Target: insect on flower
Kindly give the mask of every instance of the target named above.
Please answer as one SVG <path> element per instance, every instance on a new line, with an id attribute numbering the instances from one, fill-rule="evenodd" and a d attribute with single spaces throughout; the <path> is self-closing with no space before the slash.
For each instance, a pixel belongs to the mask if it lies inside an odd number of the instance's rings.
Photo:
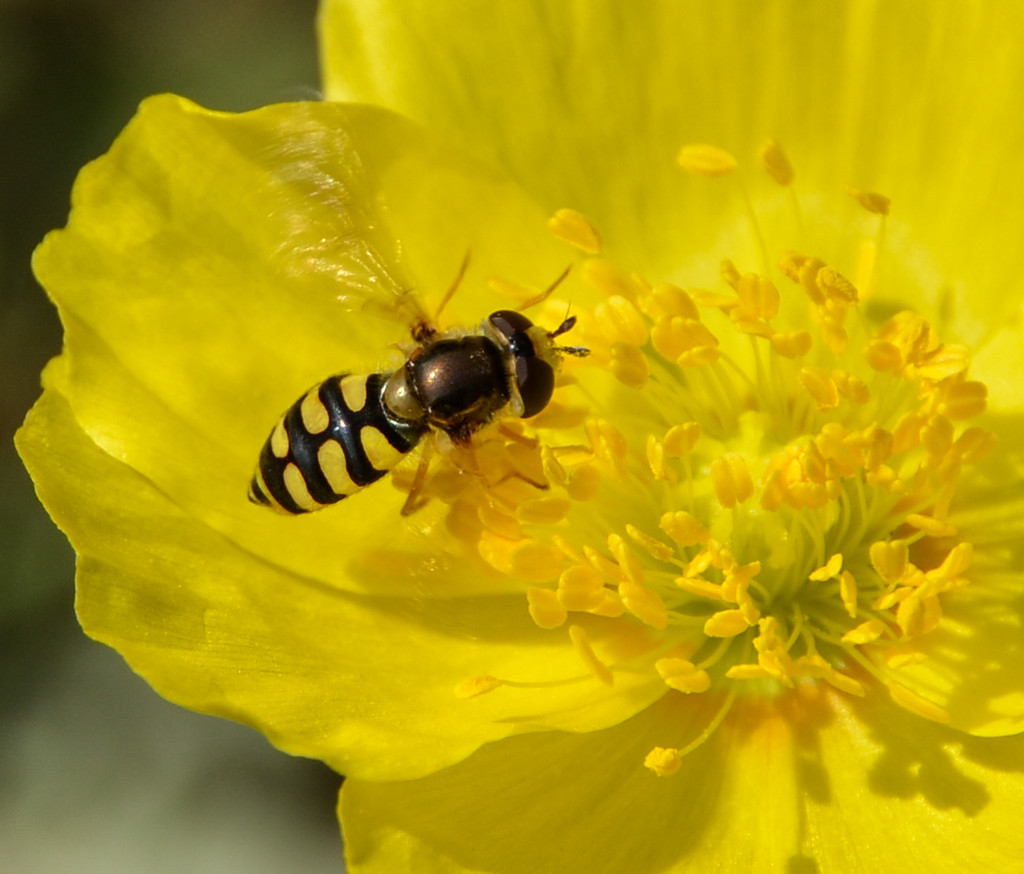
<path id="1" fill-rule="evenodd" d="M 438 330 L 415 300 L 402 300 L 417 312 L 410 329 L 416 346 L 403 366 L 391 373 L 337 374 L 314 386 L 282 415 L 264 445 L 249 489 L 249 500 L 292 515 L 318 510 L 351 495 L 382 478 L 431 431 L 445 433 L 456 446 L 470 446 L 474 434 L 503 411 L 518 418 L 530 418 L 545 408 L 552 397 L 559 354 L 585 356 L 587 348 L 556 346 L 554 340 L 572 329 L 577 319 L 570 315 L 553 331 L 545 331 L 516 309 L 492 312 L 476 330 Z M 469 263 L 466 259 L 438 309 L 436 317 L 458 287 Z M 567 270 L 542 294 L 523 305 L 524 309 L 544 300 L 568 274 Z M 416 485 L 401 512 L 406 515 L 416 509 Z"/>

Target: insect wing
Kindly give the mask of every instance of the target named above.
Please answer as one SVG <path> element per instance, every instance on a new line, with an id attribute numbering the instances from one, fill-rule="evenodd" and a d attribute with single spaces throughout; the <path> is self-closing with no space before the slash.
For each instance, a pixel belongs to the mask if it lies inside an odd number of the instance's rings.
<path id="1" fill-rule="evenodd" d="M 271 169 L 277 201 L 271 205 L 280 230 L 271 261 L 287 280 L 292 292 L 333 295 L 341 312 L 356 312 L 396 321 L 406 327 L 426 320 L 425 310 L 402 266 L 400 249 L 388 225 L 380 189 L 382 175 L 387 169 L 387 156 L 371 155 L 373 164 L 368 163 L 371 150 L 360 148 L 355 131 L 360 130 L 362 117 L 379 109 L 339 106 L 330 107 L 340 115 L 336 125 L 330 124 L 323 111 L 283 131 L 267 156 L 267 167 Z"/>

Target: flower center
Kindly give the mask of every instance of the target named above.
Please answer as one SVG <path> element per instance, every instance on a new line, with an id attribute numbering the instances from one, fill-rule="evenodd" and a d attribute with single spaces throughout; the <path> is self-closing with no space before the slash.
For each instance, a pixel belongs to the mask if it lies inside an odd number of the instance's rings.
<path id="1" fill-rule="evenodd" d="M 787 251 L 778 259 L 783 291 L 767 277 L 722 264 L 723 291 L 686 290 L 668 282 L 650 283 L 594 256 L 577 272 L 603 296 L 592 312 L 579 311 L 574 340 L 592 349 L 589 359 L 566 363 L 582 385 L 563 388 L 545 411 L 530 421 L 504 420 L 469 451 L 455 449 L 435 465 L 424 492 L 448 504 L 447 528 L 501 573 L 526 582 L 529 613 L 542 629 L 565 629 L 590 677 L 611 685 L 619 671 L 646 670 L 673 691 L 722 695 L 719 722 L 737 695 L 771 695 L 799 683 L 824 681 L 844 693 L 863 696 L 867 681 L 883 683 L 898 704 L 935 721 L 948 719 L 943 708 L 895 680 L 893 669 L 926 658 L 919 642 L 940 623 L 944 593 L 965 585 L 973 547 L 960 538 L 949 514 L 962 470 L 993 448 L 992 435 L 965 423 L 985 410 L 986 386 L 968 378 L 969 350 L 942 342 L 931 325 L 913 312 L 899 312 L 873 330 L 860 309 L 858 287 L 820 259 Z M 551 229 L 591 254 L 600 243 L 581 217 L 562 210 Z M 681 748 L 656 748 L 645 763 L 658 774 L 669 774 L 715 725 Z M 477 676 L 458 691 L 467 697 L 515 683 Z M 714 150 L 696 153 L 698 173 L 720 175 Z M 865 208 L 885 216 L 885 199 L 855 191 Z M 601 616 L 601 647 L 591 640 L 595 619 Z M 554 324 L 565 309 L 551 303 Z"/>

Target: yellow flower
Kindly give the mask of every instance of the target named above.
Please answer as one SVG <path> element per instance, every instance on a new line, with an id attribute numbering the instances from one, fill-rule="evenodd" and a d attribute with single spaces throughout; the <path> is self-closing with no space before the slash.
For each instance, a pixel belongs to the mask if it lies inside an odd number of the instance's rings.
<path id="1" fill-rule="evenodd" d="M 68 226 L 42 243 L 34 266 L 65 320 L 66 350 L 44 373 L 44 393 L 18 438 L 42 499 L 78 550 L 78 611 L 86 632 L 115 646 L 162 694 L 186 706 L 252 723 L 285 751 L 322 758 L 348 777 L 339 804 L 352 871 L 1006 871 L 1024 855 L 1018 819 L 1024 796 L 1022 385 L 1022 302 L 1011 254 L 1021 222 L 1016 82 L 1023 20 L 1008 7 L 836 4 L 464 4 L 455 19 L 431 5 L 327 2 L 321 16 L 328 98 L 386 105 L 428 126 L 362 104 L 287 104 L 232 117 L 169 96 L 150 99 L 108 153 L 81 173 Z M 414 452 L 384 481 L 321 513 L 279 516 L 244 499 L 260 445 L 281 410 L 330 373 L 395 370 L 409 329 L 392 318 L 415 293 L 434 314 L 468 250 L 469 270 L 440 317 L 442 326 L 474 326 L 490 311 L 522 304 L 574 268 L 529 317 L 550 330 L 574 313 L 571 342 L 591 349 L 588 359 L 566 357 L 553 401 L 534 419 L 501 418 L 464 449 L 438 442 L 424 478 Z M 409 491 L 423 507 L 402 517 Z"/>

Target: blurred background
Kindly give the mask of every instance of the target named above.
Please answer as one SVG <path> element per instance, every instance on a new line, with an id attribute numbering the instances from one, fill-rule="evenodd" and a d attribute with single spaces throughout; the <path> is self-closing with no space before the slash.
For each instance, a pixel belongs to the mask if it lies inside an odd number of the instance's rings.
<path id="1" fill-rule="evenodd" d="M 73 614 L 73 553 L 35 499 L 31 484 L 14 451 L 11 437 L 39 392 L 39 374 L 46 361 L 61 350 L 59 319 L 29 271 L 30 252 L 46 232 L 65 223 L 73 177 L 84 163 L 104 152 L 145 95 L 172 90 L 215 109 L 243 110 L 274 102 L 318 97 L 313 0 L 0 0 L 0 870 L 3 874 L 217 872 L 342 872 L 342 846 L 334 813 L 339 778 L 317 762 L 291 758 L 272 749 L 259 734 L 235 724 L 182 710 L 158 697 L 114 652 L 85 638 Z"/>

